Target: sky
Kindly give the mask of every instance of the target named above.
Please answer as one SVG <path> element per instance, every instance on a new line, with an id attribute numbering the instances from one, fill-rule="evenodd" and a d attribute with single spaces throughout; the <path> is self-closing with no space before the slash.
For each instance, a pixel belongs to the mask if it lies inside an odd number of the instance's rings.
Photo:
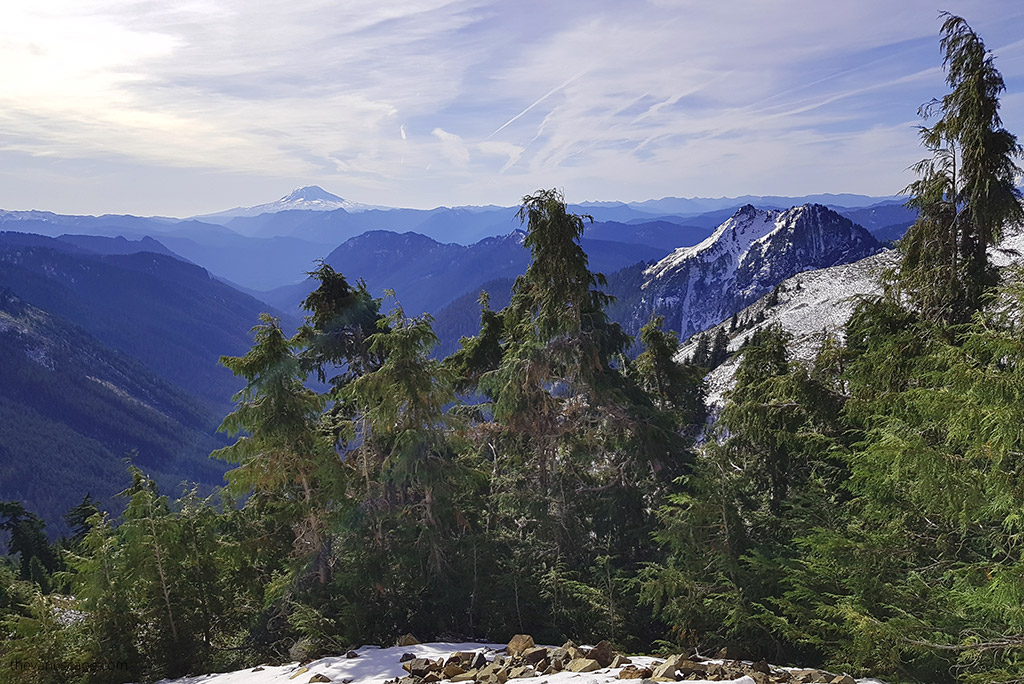
<path id="1" fill-rule="evenodd" d="M 0 5 L 0 209 L 84 214 L 125 213 L 182 217 L 272 201 L 299 186 L 315 184 L 348 199 L 369 204 L 424 208 L 473 204 L 512 205 L 539 188 L 559 187 L 570 201 L 831 193 L 896 194 L 914 178 L 907 168 L 922 157 L 917 130 L 919 105 L 946 92 L 938 43 L 940 8 L 963 16 L 985 41 L 1006 81 L 1001 110 L 1005 128 L 1024 138 L 1024 4 L 1016 0 L 948 0 L 942 5 L 919 0 L 492 0 L 4 0 Z"/>

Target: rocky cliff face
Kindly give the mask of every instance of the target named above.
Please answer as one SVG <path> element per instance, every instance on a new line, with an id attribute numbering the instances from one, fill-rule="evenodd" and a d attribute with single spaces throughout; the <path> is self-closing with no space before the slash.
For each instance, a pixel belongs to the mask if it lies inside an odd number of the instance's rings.
<path id="1" fill-rule="evenodd" d="M 856 261 L 879 251 L 881 246 L 866 230 L 823 205 L 808 204 L 786 210 L 759 210 L 748 204 L 741 208 L 708 238 L 696 246 L 678 249 L 645 271 L 639 301 L 632 311 L 633 323 L 639 327 L 653 314 L 665 315 L 667 328 L 678 331 L 683 339 L 723 321 L 771 291 L 785 279 L 798 273 Z"/>

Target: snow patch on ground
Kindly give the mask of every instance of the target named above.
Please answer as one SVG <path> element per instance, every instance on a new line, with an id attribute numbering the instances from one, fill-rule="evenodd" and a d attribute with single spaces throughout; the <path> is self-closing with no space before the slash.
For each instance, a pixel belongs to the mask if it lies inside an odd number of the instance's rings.
<path id="1" fill-rule="evenodd" d="M 490 660 L 499 652 L 504 652 L 505 644 L 455 643 L 444 642 L 387 648 L 364 646 L 357 650 L 359 657 L 350 659 L 343 655 L 325 658 L 302 665 L 295 663 L 277 666 L 266 665 L 233 672 L 193 676 L 170 680 L 162 680 L 157 684 L 283 684 L 287 682 L 306 684 L 314 676 L 320 674 L 339 684 L 380 684 L 406 675 L 399 660 L 404 653 L 412 653 L 418 658 L 438 659 L 447 657 L 456 652 L 482 652 Z M 553 675 L 544 675 L 522 680 L 524 684 L 621 684 L 626 681 L 617 679 L 620 668 L 605 668 L 594 672 L 584 673 L 561 672 Z M 641 666 L 647 666 L 664 660 L 646 656 L 630 656 L 632 663 Z M 755 684 L 751 677 L 744 676 L 737 679 L 719 680 L 717 684 Z M 858 684 L 885 684 L 879 680 L 861 679 Z M 694 684 L 711 684 L 710 680 L 687 680 Z"/>

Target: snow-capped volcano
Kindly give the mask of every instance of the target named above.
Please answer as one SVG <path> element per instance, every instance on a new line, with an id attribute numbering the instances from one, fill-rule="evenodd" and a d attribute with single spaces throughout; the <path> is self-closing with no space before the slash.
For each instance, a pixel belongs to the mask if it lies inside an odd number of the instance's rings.
<path id="1" fill-rule="evenodd" d="M 635 314 L 642 323 L 653 313 L 666 315 L 666 328 L 679 331 L 684 339 L 725 319 L 769 292 L 783 280 L 797 273 L 855 261 L 879 251 L 880 245 L 866 230 L 823 205 L 806 204 L 786 210 L 759 210 L 748 204 L 741 208 L 709 237 L 696 246 L 678 249 L 645 271 L 641 302 Z"/>
<path id="2" fill-rule="evenodd" d="M 329 192 L 315 185 L 298 188 L 274 202 L 248 207 L 238 207 L 224 211 L 195 217 L 201 220 L 210 220 L 227 219 L 296 210 L 307 211 L 334 211 L 342 208 L 347 212 L 356 213 L 373 209 L 385 209 L 385 207 L 364 204 L 345 199 Z"/>

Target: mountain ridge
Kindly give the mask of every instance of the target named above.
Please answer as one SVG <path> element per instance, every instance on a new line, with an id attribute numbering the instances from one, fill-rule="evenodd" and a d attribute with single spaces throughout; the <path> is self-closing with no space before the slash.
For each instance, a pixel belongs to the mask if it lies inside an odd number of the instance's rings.
<path id="1" fill-rule="evenodd" d="M 677 330 L 685 339 L 720 322 L 766 293 L 787 277 L 801 271 L 816 269 L 856 260 L 879 251 L 882 247 L 865 229 L 823 205 L 806 204 L 785 210 L 762 210 L 746 204 L 718 227 L 712 235 L 697 245 L 678 249 L 657 263 L 642 270 L 639 292 L 624 291 L 611 293 L 632 301 L 624 313 L 620 303 L 616 314 L 634 334 L 652 314 L 664 315 L 666 328 Z"/>

